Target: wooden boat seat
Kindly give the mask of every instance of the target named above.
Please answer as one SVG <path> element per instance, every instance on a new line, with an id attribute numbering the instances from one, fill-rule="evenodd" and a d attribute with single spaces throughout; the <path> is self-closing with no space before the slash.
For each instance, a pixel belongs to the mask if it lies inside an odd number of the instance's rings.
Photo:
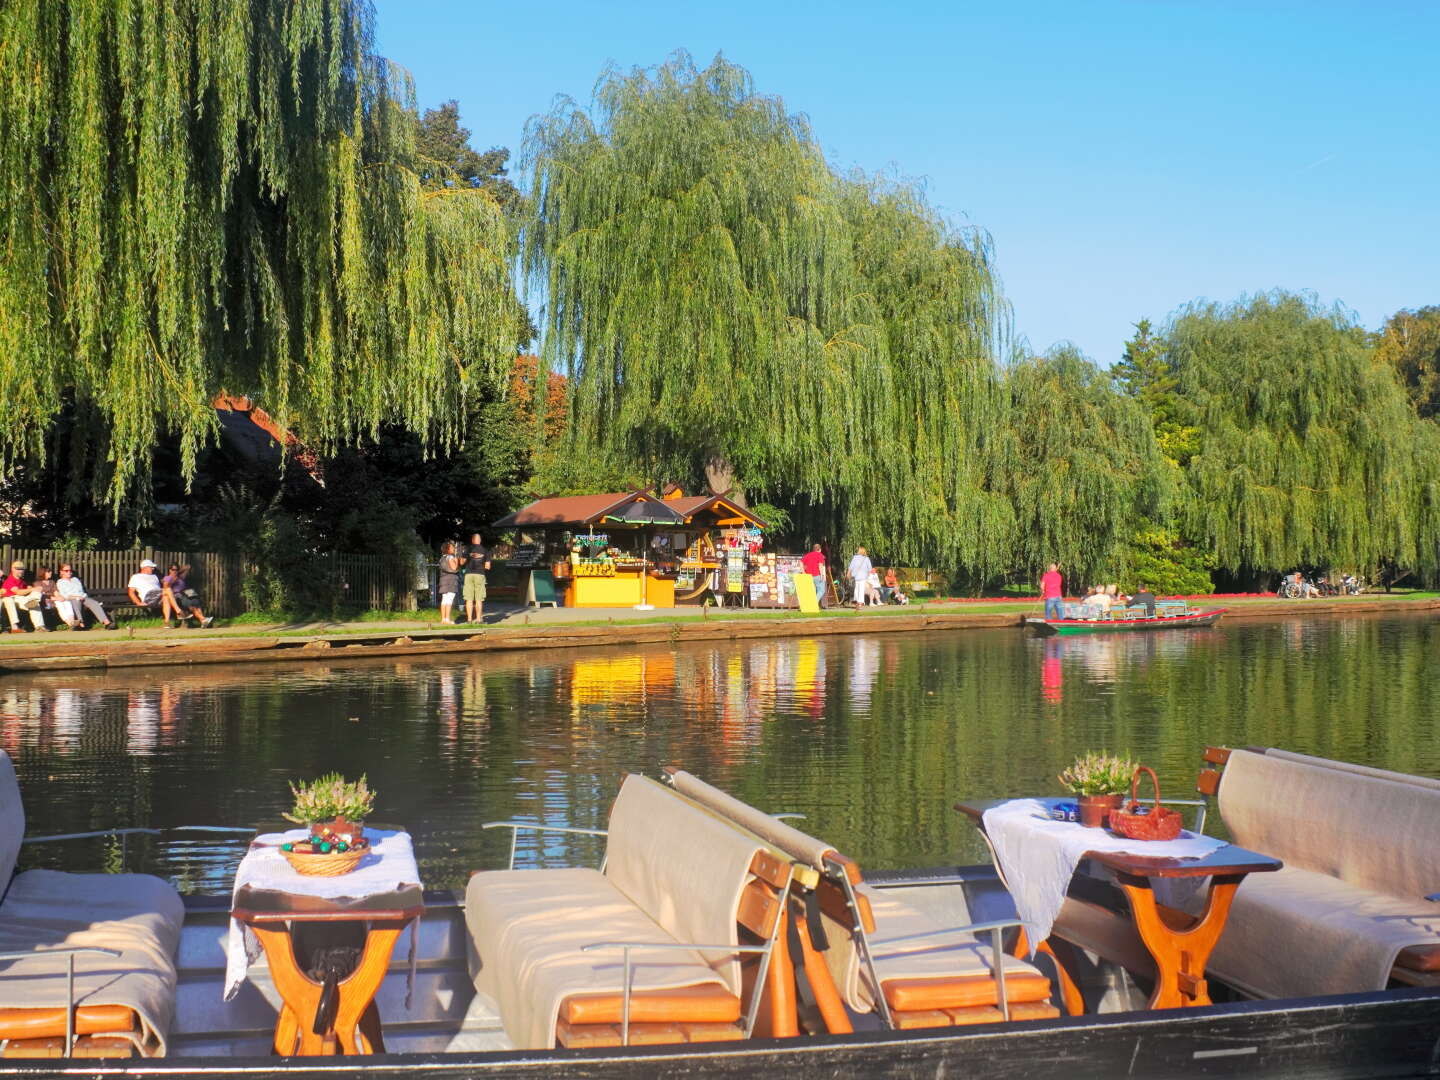
<path id="1" fill-rule="evenodd" d="M 1281 872 L 1248 877 L 1236 894 L 1226 931 L 1211 958 L 1210 972 L 1251 996 L 1270 998 L 1380 990 L 1392 982 L 1425 986 L 1440 985 L 1440 905 L 1424 898 L 1440 890 L 1440 853 L 1435 842 L 1435 823 L 1440 820 L 1440 781 L 1270 748 L 1209 748 L 1204 757 L 1212 767 L 1201 772 L 1201 793 L 1218 795 L 1219 811 L 1236 843 L 1284 860 Z"/>
<path id="2" fill-rule="evenodd" d="M 73 1032 L 80 1037 L 72 1051 L 77 1056 L 163 1056 L 174 1011 L 177 976 L 174 964 L 185 910 L 179 894 L 166 881 L 145 874 L 72 874 L 38 869 L 12 875 L 24 830 L 24 812 L 11 758 L 0 750 L 0 884 L 9 883 L 0 906 L 0 952 L 12 957 L 0 961 L 0 1039 L 5 1057 L 64 1056 L 67 1018 L 72 1008 L 68 970 L 74 963 Z"/>
<path id="3" fill-rule="evenodd" d="M 891 891 L 870 887 L 863 880 L 859 865 L 830 845 L 744 803 L 679 769 L 665 770 L 676 789 L 759 836 L 818 873 L 813 889 L 823 920 L 829 947 L 817 955 L 807 935 L 803 905 L 794 900 L 806 958 L 805 970 L 830 1031 L 851 1030 L 842 1005 L 858 1013 L 886 1012 L 893 1028 L 911 1028 L 1002 1021 L 991 949 L 962 928 L 947 929 Z M 1050 1002 L 1050 980 L 1025 960 L 1003 955 L 1007 999 L 1012 1019 L 1046 1018 L 1060 1015 Z M 876 994 L 883 995 L 884 1009 L 879 1009 Z"/>
<path id="4" fill-rule="evenodd" d="M 675 946 L 667 949 L 631 949 L 630 1043 L 694 1042 L 744 1038 L 741 966 L 731 952 L 682 946 L 773 942 L 791 869 L 754 838 L 665 787 L 634 775 L 626 777 L 612 809 L 605 872 L 581 868 L 491 871 L 473 874 L 466 891 L 466 920 L 472 947 L 472 972 L 477 987 L 497 1001 L 507 1031 L 515 1048 L 581 1047 L 621 1045 L 624 1025 L 624 958 L 621 948 L 586 949 L 615 942 Z"/>

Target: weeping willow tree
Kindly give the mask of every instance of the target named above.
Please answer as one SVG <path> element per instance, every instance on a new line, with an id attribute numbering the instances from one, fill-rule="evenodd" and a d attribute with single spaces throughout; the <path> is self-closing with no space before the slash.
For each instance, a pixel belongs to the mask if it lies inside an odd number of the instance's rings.
<path id="1" fill-rule="evenodd" d="M 1164 517 L 1172 494 L 1172 474 L 1155 439 L 1149 416 L 1136 401 L 1116 393 L 1109 377 L 1071 346 L 1059 346 L 1045 356 L 1022 361 L 1008 368 L 1006 381 L 1012 411 L 1006 451 L 1005 490 L 1015 509 L 1016 527 L 1011 549 L 1014 568 L 1035 572 L 1052 561 L 1061 564 L 1071 589 L 1114 574 L 1122 545 L 1130 540 L 1140 519 Z"/>
<path id="2" fill-rule="evenodd" d="M 1222 305 L 1199 302 L 1179 311 L 1166 332 L 1168 357 L 1187 422 L 1199 430 L 1197 451 L 1187 463 L 1179 519 L 1183 532 L 1210 547 L 1222 567 L 1234 571 L 1279 571 L 1296 565 L 1366 569 L 1385 561 L 1433 573 L 1440 539 L 1440 443 L 1435 425 L 1419 419 L 1390 365 L 1376 361 L 1352 315 L 1339 307 L 1325 308 L 1309 297 L 1273 292 Z"/>
<path id="3" fill-rule="evenodd" d="M 86 418 L 98 494 L 116 507 L 145 491 L 152 448 L 162 435 L 177 435 L 187 476 L 193 473 L 197 451 L 216 428 L 212 402 L 218 393 L 248 394 L 312 445 L 325 450 L 398 420 L 440 442 L 453 438 L 457 401 L 478 377 L 498 377 L 516 339 L 506 264 L 507 231 L 494 201 L 478 190 L 422 192 L 413 166 L 416 119 L 408 78 L 372 54 L 370 6 L 360 0 L 10 0 L 0 7 L 0 394 L 7 422 L 0 426 L 0 466 L 44 455 L 46 425 L 65 401 Z"/>
<path id="4" fill-rule="evenodd" d="M 525 155 L 532 169 L 533 215 L 521 241 L 526 275 L 543 291 L 545 359 L 572 379 L 574 454 L 634 461 L 652 478 L 704 476 L 720 491 L 736 483 L 752 494 L 820 509 L 838 532 L 883 548 L 888 559 L 955 563 L 987 560 L 1007 508 L 985 492 L 987 460 L 980 431 L 1003 410 L 993 363 L 1006 320 L 983 242 L 952 232 L 910 187 L 838 177 L 828 166 L 808 126 L 775 98 L 757 95 L 746 72 L 720 58 L 700 71 L 681 53 L 657 69 L 605 73 L 589 111 L 565 100 L 528 130 Z"/>

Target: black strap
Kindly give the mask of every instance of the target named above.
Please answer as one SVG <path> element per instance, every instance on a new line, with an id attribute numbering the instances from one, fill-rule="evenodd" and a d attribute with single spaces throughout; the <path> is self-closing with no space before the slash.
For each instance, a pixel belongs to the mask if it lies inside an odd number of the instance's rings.
<path id="1" fill-rule="evenodd" d="M 806 919 L 812 946 L 818 952 L 825 952 L 830 946 L 824 924 L 817 893 L 813 890 L 809 890 L 804 895 Z"/>

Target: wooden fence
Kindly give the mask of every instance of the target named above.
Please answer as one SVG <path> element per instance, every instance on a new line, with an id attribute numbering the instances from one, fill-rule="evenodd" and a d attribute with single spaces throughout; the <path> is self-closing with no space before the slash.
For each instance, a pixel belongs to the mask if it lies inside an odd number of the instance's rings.
<path id="1" fill-rule="evenodd" d="M 242 585 L 250 568 L 238 557 L 209 552 L 173 551 L 147 547 L 125 550 L 70 551 L 32 548 L 8 544 L 0 545 L 0 565 L 6 573 L 11 562 L 21 560 L 28 566 L 32 581 L 35 570 L 43 566 L 55 570 L 61 563 L 68 563 L 91 594 L 123 593 L 131 576 L 138 571 L 140 562 L 146 559 L 156 562 L 161 577 L 171 563 L 192 567 L 187 582 L 201 594 L 206 613 L 227 618 L 247 611 Z M 340 595 L 339 607 L 415 610 L 414 570 L 404 573 L 380 556 L 340 554 L 333 556 Z"/>

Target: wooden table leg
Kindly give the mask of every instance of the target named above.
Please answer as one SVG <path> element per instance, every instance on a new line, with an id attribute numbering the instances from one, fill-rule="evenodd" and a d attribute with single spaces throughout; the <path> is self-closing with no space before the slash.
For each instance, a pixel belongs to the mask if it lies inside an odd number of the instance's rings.
<path id="1" fill-rule="evenodd" d="M 378 1012 L 374 1007 L 373 1000 L 389 966 L 394 946 L 411 920 L 371 921 L 361 957 L 353 972 L 338 984 L 340 998 L 334 1028 L 344 1054 L 363 1054 L 383 1051 Z M 363 1038 L 357 1040 L 357 1027 L 361 1029 Z M 367 1021 L 361 1026 L 362 1018 Z"/>
<path id="2" fill-rule="evenodd" d="M 1140 936 L 1156 963 L 1157 974 L 1155 988 L 1149 1002 L 1150 1009 L 1210 1005 L 1211 1001 L 1204 975 L 1208 959 L 1223 930 L 1235 891 L 1245 875 L 1216 875 L 1212 879 L 1204 910 L 1198 919 L 1157 903 L 1150 879 L 1117 873 L 1117 881 L 1128 897 L 1134 921 Z"/>
<path id="3" fill-rule="evenodd" d="M 289 927 L 283 923 L 255 923 L 250 926 L 264 949 L 271 978 L 283 1002 L 277 1022 L 273 1042 L 274 1052 L 281 1055 L 317 1056 L 324 1053 L 324 1040 L 310 1029 L 319 1001 L 322 987 L 302 972 L 296 963 Z"/>
<path id="4" fill-rule="evenodd" d="M 285 923 L 250 924 L 264 948 L 272 980 L 283 1001 L 276 1025 L 272 1048 L 279 1055 L 317 1056 L 384 1052 L 379 1015 L 373 1000 L 389 966 L 394 945 L 411 920 L 371 921 L 360 960 L 353 972 L 338 984 L 339 1000 L 333 1030 L 317 1036 L 311 1029 L 322 991 L 322 984 L 308 977 L 297 965 L 290 929 Z"/>

